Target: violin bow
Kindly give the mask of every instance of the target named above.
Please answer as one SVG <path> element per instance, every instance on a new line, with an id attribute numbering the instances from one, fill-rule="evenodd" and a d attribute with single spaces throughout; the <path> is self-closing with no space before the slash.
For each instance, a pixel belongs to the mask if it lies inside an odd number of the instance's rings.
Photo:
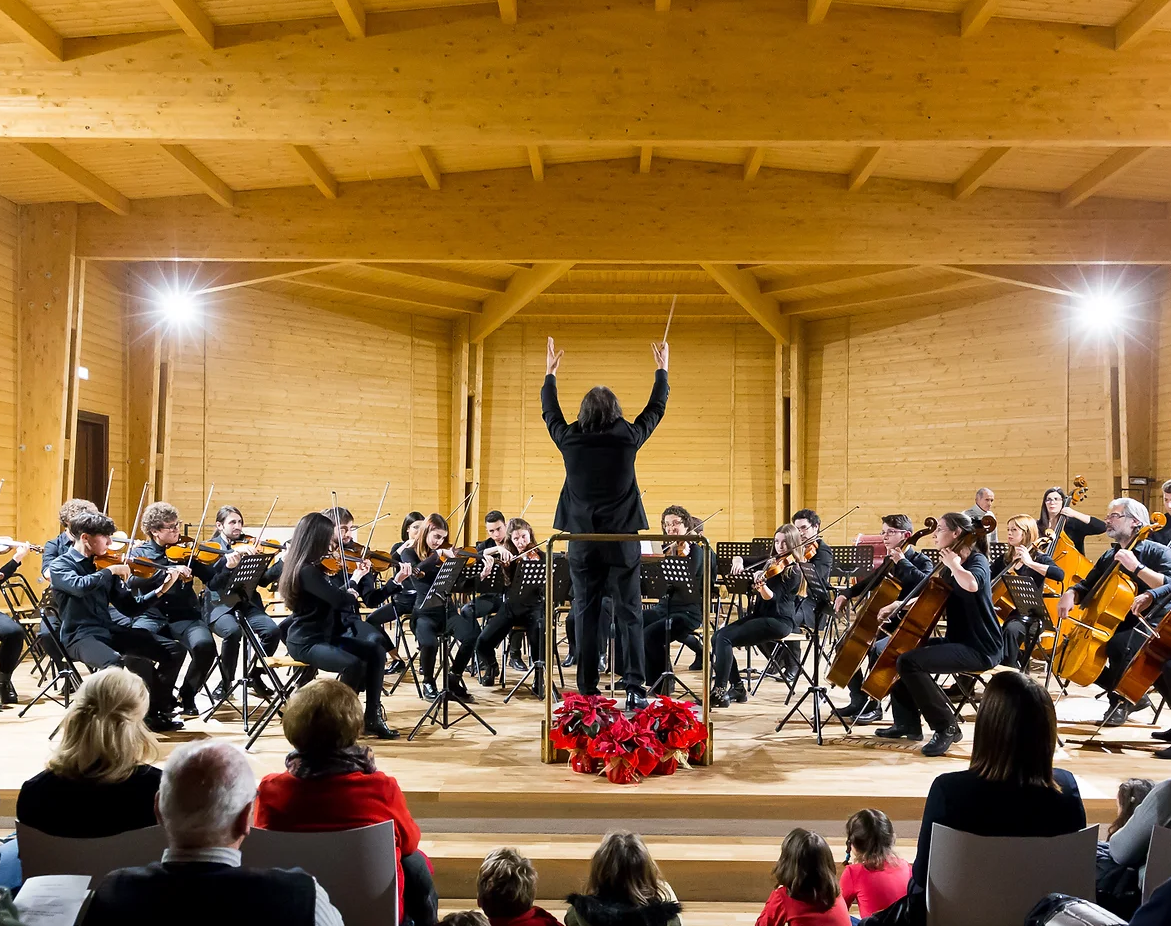
<path id="1" fill-rule="evenodd" d="M 279 494 L 273 498 L 274 500 L 258 533 L 256 539 L 258 544 L 262 542 L 264 533 L 275 509 L 276 504 L 279 499 Z"/>
<path id="2" fill-rule="evenodd" d="M 126 543 L 122 559 L 123 564 L 128 563 L 134 540 L 140 520 L 145 504 L 145 499 L 151 484 L 148 480 L 144 485 L 140 497 L 140 501 L 134 521 L 132 525 L 132 530 Z"/>
<path id="3" fill-rule="evenodd" d="M 803 541 L 799 546 L 804 547 L 821 539 L 826 531 L 847 518 L 847 517 L 860 508 L 860 505 L 856 505 L 829 524 L 821 526 L 813 537 L 808 540 Z"/>
<path id="4" fill-rule="evenodd" d="M 445 520 L 450 523 L 457 513 L 465 504 L 469 503 L 471 499 L 478 489 L 479 483 L 476 483 L 473 488 L 464 498 L 449 514 Z"/>
<path id="5" fill-rule="evenodd" d="M 389 488 L 389 480 L 384 484 L 384 489 L 376 510 L 376 516 L 370 524 L 370 530 L 368 538 L 362 553 L 362 558 L 366 559 L 372 544 L 375 528 L 380 517 L 382 508 Z"/>
<path id="6" fill-rule="evenodd" d="M 343 587 L 348 586 L 349 582 L 349 578 L 345 555 L 345 550 L 341 532 L 339 508 L 336 491 L 331 490 L 333 517 L 338 548 L 338 557 L 343 579 Z"/>
<path id="7" fill-rule="evenodd" d="M 467 523 L 466 510 L 462 518 L 458 532 L 457 530 L 455 541 L 451 541 L 449 536 L 449 541 L 454 549 L 463 530 Z M 469 495 L 466 501 L 470 504 L 471 499 L 473 498 L 478 491 L 479 483 L 476 483 L 472 491 Z"/>
<path id="8" fill-rule="evenodd" d="M 530 495 L 518 518 L 523 520 L 526 513 L 534 498 L 535 498 L 535 494 L 530 494 Z"/>
<path id="9" fill-rule="evenodd" d="M 377 518 L 369 520 L 360 524 L 356 525 L 355 530 L 359 530 L 379 521 L 393 516 L 394 512 L 387 512 L 378 516 Z"/>
<path id="10" fill-rule="evenodd" d="M 199 544 L 199 540 L 206 521 L 207 514 L 214 491 L 214 483 L 212 483 L 209 490 L 196 534 L 193 541 L 191 550 L 186 568 L 190 569 L 196 553 Z"/>
<path id="11" fill-rule="evenodd" d="M 102 509 L 102 513 L 108 515 L 108 507 L 112 486 L 112 482 L 115 470 L 115 468 L 111 467 L 107 482 L 104 501 Z"/>

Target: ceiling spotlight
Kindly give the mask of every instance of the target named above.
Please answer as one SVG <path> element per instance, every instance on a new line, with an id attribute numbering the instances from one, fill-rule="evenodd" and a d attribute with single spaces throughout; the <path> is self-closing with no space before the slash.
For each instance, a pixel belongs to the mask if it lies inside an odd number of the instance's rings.
<path id="1" fill-rule="evenodd" d="M 169 323 L 173 325 L 185 325 L 191 323 L 198 314 L 198 303 L 194 295 L 190 291 L 170 290 L 158 294 L 158 302 L 162 313 Z"/>
<path id="2" fill-rule="evenodd" d="M 1075 297 L 1074 306 L 1085 326 L 1097 329 L 1111 329 L 1117 326 L 1125 316 L 1127 304 L 1118 294 L 1107 292 L 1092 292 Z"/>

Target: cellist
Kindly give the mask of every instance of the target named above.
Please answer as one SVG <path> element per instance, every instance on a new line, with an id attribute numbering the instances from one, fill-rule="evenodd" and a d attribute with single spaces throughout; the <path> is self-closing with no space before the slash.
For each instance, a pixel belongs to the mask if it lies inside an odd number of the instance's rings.
<path id="1" fill-rule="evenodd" d="M 1164 527 L 1151 533 L 1148 539 L 1167 546 L 1171 546 L 1171 478 L 1162 484 L 1162 490 L 1163 508 L 1168 517 L 1168 522 Z"/>
<path id="2" fill-rule="evenodd" d="M 988 539 L 979 531 L 966 542 L 962 540 L 973 531 L 973 521 L 963 512 L 949 512 L 939 518 L 934 537 L 942 565 L 947 567 L 949 592 L 945 605 L 947 624 L 945 637 L 926 640 L 917 648 L 900 655 L 897 662 L 899 678 L 891 690 L 893 726 L 876 730 L 876 735 L 890 739 L 906 738 L 915 741 L 922 740 L 921 714 L 933 731 L 933 737 L 920 751 L 927 756 L 940 756 L 963 737 L 947 696 L 932 676 L 988 670 L 999 662 L 1003 651 L 1003 636 L 992 605 L 990 567 L 987 557 Z M 911 607 L 916 599 L 908 599 L 907 606 Z"/>
<path id="3" fill-rule="evenodd" d="M 883 516 L 881 532 L 886 557 L 892 561 L 891 577 L 901 585 L 897 602 L 904 600 L 932 570 L 932 564 L 928 556 L 912 546 L 902 547 L 914 531 L 911 520 L 905 513 Z M 853 725 L 866 725 L 881 721 L 883 717 L 881 702 L 870 698 L 861 690 L 864 676 L 860 668 L 849 680 L 848 687 L 850 694 L 849 704 L 837 713 Z M 834 601 L 834 611 L 840 613 L 850 600 L 869 594 L 873 587 L 872 577 L 881 574 L 881 568 L 842 591 Z M 885 646 L 888 636 L 884 636 L 872 645 L 867 657 L 869 667 L 873 667 L 874 661 Z M 888 606 L 884 618 L 897 608 L 897 603 L 892 607 Z"/>
<path id="4" fill-rule="evenodd" d="M 1007 523 L 1006 536 L 1009 548 L 1008 553 L 999 556 L 991 563 L 991 573 L 994 579 L 1011 570 L 1014 574 L 1027 576 L 1033 581 L 1039 594 L 1043 594 L 1046 581 L 1063 582 L 1066 574 L 1049 556 L 1032 550 L 1039 536 L 1037 523 L 1030 515 L 1022 514 L 1009 519 Z M 1025 655 L 1020 650 L 1028 628 L 1026 623 L 1015 610 L 1003 625 L 1004 641 L 1004 655 L 1001 664 L 1023 669 Z"/>
<path id="5" fill-rule="evenodd" d="M 1086 538 L 1106 533 L 1106 524 L 1101 520 L 1086 514 L 1071 506 L 1065 504 L 1066 494 L 1060 486 L 1054 486 L 1046 489 L 1043 499 L 1041 511 L 1037 521 L 1039 536 L 1055 528 L 1059 519 L 1064 518 L 1065 522 L 1062 532 L 1067 536 L 1077 551 L 1084 556 Z"/>
<path id="6" fill-rule="evenodd" d="M 1156 627 L 1166 616 L 1171 607 L 1171 583 L 1166 583 L 1158 588 L 1139 594 L 1132 604 L 1131 613 L 1137 616 L 1143 616 L 1152 627 Z M 1171 698 L 1171 659 L 1163 663 L 1160 675 L 1155 681 L 1153 687 L 1166 699 Z M 1151 738 L 1164 742 L 1171 743 L 1171 729 L 1164 731 L 1153 731 Z M 1155 757 L 1171 760 L 1171 745 L 1154 752 Z"/>
<path id="7" fill-rule="evenodd" d="M 1126 549 L 1140 529 L 1150 525 L 1150 516 L 1147 508 L 1134 498 L 1115 498 L 1110 504 L 1105 518 L 1106 532 L 1113 545 L 1101 555 L 1086 578 L 1069 589 L 1061 597 L 1058 608 L 1059 619 L 1067 619 L 1075 605 L 1084 606 L 1086 597 L 1116 562 L 1122 572 L 1133 580 L 1139 593 L 1159 588 L 1171 578 L 1171 549 L 1149 539 L 1140 541 L 1133 549 Z M 1111 727 L 1123 725 L 1131 711 L 1145 709 L 1150 701 L 1131 706 L 1112 692 L 1133 655 L 1142 644 L 1144 637 L 1138 630 L 1139 622 L 1135 614 L 1128 614 L 1106 646 L 1107 665 L 1095 682 L 1110 693 L 1110 705 L 1102 724 Z"/>

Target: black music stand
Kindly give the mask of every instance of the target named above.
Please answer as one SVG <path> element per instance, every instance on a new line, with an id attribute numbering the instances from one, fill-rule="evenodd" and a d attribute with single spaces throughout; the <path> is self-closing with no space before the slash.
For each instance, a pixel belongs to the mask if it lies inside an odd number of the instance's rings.
<path id="1" fill-rule="evenodd" d="M 815 614 L 814 626 L 807 629 L 810 637 L 807 652 L 813 651 L 812 674 L 808 673 L 802 660 L 798 666 L 799 674 L 809 682 L 809 687 L 793 707 L 776 725 L 775 732 L 779 732 L 798 713 L 815 734 L 819 746 L 823 744 L 823 722 L 821 718 L 821 708 L 823 704 L 828 708 L 831 721 L 841 723 L 848 735 L 851 728 L 828 698 L 827 688 L 821 684 L 820 668 L 824 654 L 821 631 L 819 627 L 820 615 Z M 821 589 L 825 588 L 810 562 L 801 562 L 800 566 L 808 589 Z M 813 701 L 811 715 L 807 717 L 801 709 L 805 701 L 811 697 Z"/>
<path id="2" fill-rule="evenodd" d="M 669 556 L 644 562 L 641 575 L 644 596 L 661 598 L 668 597 L 681 604 L 698 603 L 697 590 L 694 583 L 689 558 Z M 648 693 L 663 692 L 669 680 L 676 683 L 699 705 L 703 700 L 674 672 L 670 649 L 672 641 L 671 628 L 674 619 L 668 606 L 665 625 L 666 669 L 648 688 Z"/>
<path id="3" fill-rule="evenodd" d="M 1019 575 L 1010 571 L 1004 575 L 1004 581 L 1019 616 L 1025 621 L 1028 630 L 1025 641 L 1025 672 L 1033 653 L 1039 643 L 1040 635 L 1048 618 L 1048 612 L 1042 594 L 1032 579 L 1026 575 Z"/>
<path id="4" fill-rule="evenodd" d="M 495 736 L 497 732 L 464 701 L 450 690 L 449 670 L 450 660 L 450 636 L 448 632 L 449 608 L 453 605 L 448 601 L 471 558 L 458 554 L 444 561 L 431 587 L 422 601 L 415 608 L 420 612 L 429 608 L 442 607 L 444 611 L 444 627 L 440 642 L 441 664 L 441 687 L 436 697 L 424 712 L 407 738 L 411 742 L 426 721 L 440 725 L 445 731 L 469 715 Z M 463 710 L 462 714 L 453 720 L 449 718 L 450 701 L 455 701 Z"/>
<path id="5" fill-rule="evenodd" d="M 543 594 L 546 584 L 545 561 L 520 560 L 508 594 L 518 596 L 530 589 L 536 589 Z M 531 664 L 523 676 L 503 699 L 507 704 L 522 686 L 528 687 L 537 698 L 545 698 L 544 674 L 547 670 L 544 660 L 544 646 L 540 645 L 537 652 L 531 653 L 532 659 Z M 557 596 L 558 565 L 556 560 L 554 566 L 554 595 Z M 560 699 L 557 687 L 549 678 L 554 699 Z M 539 668 L 541 673 L 534 684 L 529 683 L 530 678 Z M 556 653 L 556 627 L 554 623 L 554 651 Z M 567 562 L 563 571 L 568 581 Z M 563 672 L 560 683 L 564 686 Z M 542 629 L 544 609 L 542 608 Z"/>
<path id="6" fill-rule="evenodd" d="M 234 609 L 233 615 L 242 631 L 243 653 L 241 673 L 204 714 L 202 718 L 205 723 L 226 703 L 230 701 L 237 687 L 241 688 L 241 704 L 239 708 L 233 707 L 241 715 L 246 733 L 250 731 L 250 720 L 248 676 L 253 662 L 257 661 L 273 685 L 274 691 L 282 690 L 283 686 L 272 668 L 263 661 L 264 649 L 249 623 Z M 248 601 L 254 593 L 271 559 L 270 554 L 245 554 L 232 572 L 224 589 L 240 595 L 242 601 Z M 267 711 L 261 716 L 264 726 L 270 721 L 273 713 Z"/>

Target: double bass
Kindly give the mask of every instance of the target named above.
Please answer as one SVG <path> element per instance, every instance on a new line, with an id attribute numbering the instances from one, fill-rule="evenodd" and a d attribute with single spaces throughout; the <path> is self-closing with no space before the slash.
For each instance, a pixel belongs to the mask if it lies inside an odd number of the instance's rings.
<path id="1" fill-rule="evenodd" d="M 1092 565 L 1085 555 L 1078 551 L 1064 530 L 1068 517 L 1061 513 L 1052 529 L 1052 540 L 1045 552 L 1065 573 L 1063 591 L 1083 580 L 1090 572 Z M 1089 493 L 1087 481 L 1082 475 L 1075 475 L 1073 483 L 1073 491 L 1063 499 L 1063 507 L 1075 507 L 1087 498 Z"/>
<path id="2" fill-rule="evenodd" d="M 874 573 L 866 579 L 869 586 L 864 602 L 856 611 L 855 617 L 838 644 L 837 652 L 827 675 L 829 682 L 838 687 L 845 687 L 861 665 L 863 660 L 878 637 L 881 625 L 880 611 L 897 600 L 902 591 L 902 585 L 891 576 L 896 564 L 889 553 Z M 938 522 L 933 518 L 926 518 L 922 529 L 908 536 L 900 545 L 899 549 L 904 550 L 915 545 L 924 537 L 934 532 Z"/>
<path id="3" fill-rule="evenodd" d="M 1053 670 L 1059 678 L 1084 686 L 1092 684 L 1099 676 L 1107 661 L 1105 648 L 1121 623 L 1125 620 L 1138 593 L 1135 581 L 1120 569 L 1116 557 L 1090 590 L 1081 606 L 1073 609 L 1064 623 L 1073 627 L 1062 636 Z M 1132 550 L 1152 533 L 1167 525 L 1166 515 L 1158 513 L 1151 517 L 1151 523 L 1137 530 L 1125 549 Z"/>
<path id="4" fill-rule="evenodd" d="M 1150 629 L 1150 635 L 1129 663 L 1115 688 L 1115 693 L 1132 704 L 1136 704 L 1147 694 L 1161 674 L 1163 666 L 1171 657 L 1171 620 L 1165 619 Z"/>
<path id="5" fill-rule="evenodd" d="M 941 616 L 951 592 L 949 580 L 951 572 L 942 561 L 929 575 L 922 580 L 907 600 L 914 600 L 863 683 L 863 692 L 878 700 L 886 697 L 898 678 L 897 661 L 900 656 L 916 648 L 932 634 Z M 988 514 L 950 545 L 958 555 L 963 556 L 978 539 L 992 533 L 996 528 L 996 517 Z"/>

